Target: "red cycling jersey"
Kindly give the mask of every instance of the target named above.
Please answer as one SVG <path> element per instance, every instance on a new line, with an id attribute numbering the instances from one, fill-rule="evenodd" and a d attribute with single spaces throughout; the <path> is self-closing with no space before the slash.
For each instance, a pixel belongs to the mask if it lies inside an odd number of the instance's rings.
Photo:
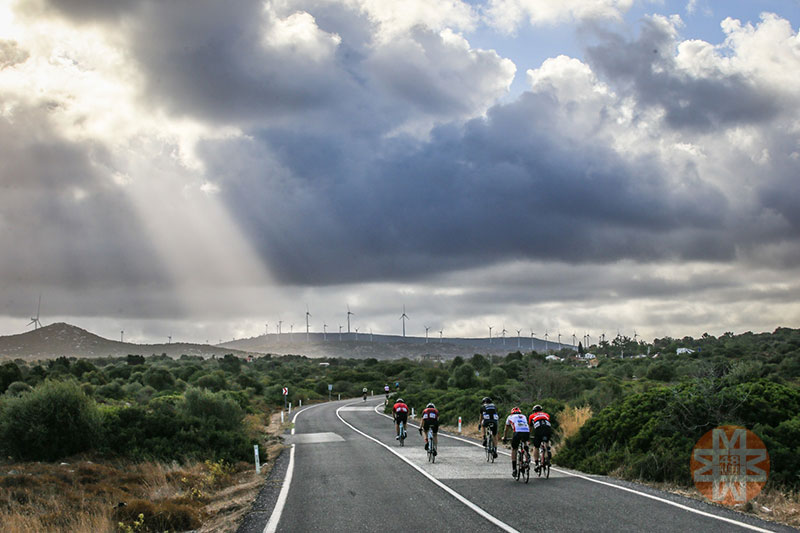
<path id="1" fill-rule="evenodd" d="M 408 407 L 405 403 L 401 403 L 399 402 L 393 405 L 393 413 L 397 414 L 398 413 L 403 413 L 407 414 L 409 411 Z"/>
<path id="2" fill-rule="evenodd" d="M 550 426 L 550 415 L 542 411 L 531 414 L 529 418 L 529 423 L 531 427 L 536 428 L 543 424 L 546 426 Z"/>
<path id="3" fill-rule="evenodd" d="M 439 413 L 437 409 L 433 408 L 426 408 L 422 413 L 422 419 L 424 423 L 425 421 L 438 423 Z"/>

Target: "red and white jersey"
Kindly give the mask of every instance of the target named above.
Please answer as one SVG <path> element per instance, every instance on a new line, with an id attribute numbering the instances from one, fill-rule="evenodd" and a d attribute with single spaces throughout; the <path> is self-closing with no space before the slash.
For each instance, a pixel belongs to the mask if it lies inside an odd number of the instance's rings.
<path id="1" fill-rule="evenodd" d="M 549 414 L 542 411 L 538 412 L 532 413 L 529 418 L 529 423 L 531 427 L 536 428 L 543 426 L 551 426 Z"/>
<path id="2" fill-rule="evenodd" d="M 405 403 L 401 403 L 399 402 L 393 405 L 393 413 L 403 413 L 407 414 L 409 411 L 408 407 Z"/>
<path id="3" fill-rule="evenodd" d="M 439 417 L 439 413 L 437 409 L 433 408 L 426 408 L 422 413 L 422 421 L 438 422 Z"/>
<path id="4" fill-rule="evenodd" d="M 515 432 L 530 432 L 530 428 L 526 419 L 525 415 L 519 413 L 517 414 L 512 414 L 508 416 L 506 422 L 506 426 L 511 426 Z"/>

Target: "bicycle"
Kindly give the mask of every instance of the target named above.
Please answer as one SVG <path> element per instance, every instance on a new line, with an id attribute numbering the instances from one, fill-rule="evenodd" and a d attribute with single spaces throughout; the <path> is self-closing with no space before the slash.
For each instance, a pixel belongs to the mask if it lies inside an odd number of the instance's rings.
<path id="1" fill-rule="evenodd" d="M 552 457 L 549 439 L 543 438 L 539 448 L 540 464 L 536 467 L 536 471 L 539 477 L 544 473 L 546 479 L 549 478 L 551 463 L 551 457 Z"/>
<path id="2" fill-rule="evenodd" d="M 529 447 L 527 442 L 523 442 L 518 451 L 518 466 L 516 479 L 517 481 L 524 479 L 526 485 L 529 481 L 530 475 L 530 465 L 531 459 Z"/>
<path id="3" fill-rule="evenodd" d="M 434 439 L 433 429 L 429 428 L 427 432 L 428 442 L 428 449 L 427 453 L 429 462 L 434 464 L 437 453 L 436 446 Z"/>
<path id="4" fill-rule="evenodd" d="M 399 439 L 400 446 L 404 446 L 404 441 L 407 436 L 405 429 L 404 424 L 401 420 L 399 423 Z"/>
<path id="5" fill-rule="evenodd" d="M 495 445 L 491 430 L 487 428 L 487 430 L 484 439 L 484 445 L 486 453 L 487 462 L 491 461 L 493 463 L 495 458 L 496 452 L 496 445 Z"/>

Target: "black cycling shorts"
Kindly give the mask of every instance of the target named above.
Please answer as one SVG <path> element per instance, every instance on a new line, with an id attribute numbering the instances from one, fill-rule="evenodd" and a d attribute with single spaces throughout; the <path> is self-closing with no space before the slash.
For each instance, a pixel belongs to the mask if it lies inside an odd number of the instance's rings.
<path id="1" fill-rule="evenodd" d="M 532 442 L 534 447 L 538 448 L 544 440 L 549 442 L 552 436 L 552 427 L 544 425 L 534 429 Z"/>
<path id="2" fill-rule="evenodd" d="M 496 436 L 498 432 L 498 425 L 497 421 L 493 420 L 484 420 L 482 421 L 483 427 L 487 428 L 487 430 L 490 430 L 492 435 Z"/>
<path id="3" fill-rule="evenodd" d="M 515 432 L 512 439 L 511 443 L 512 449 L 516 450 L 519 446 L 520 442 L 528 442 L 530 437 L 530 432 Z"/>
<path id="4" fill-rule="evenodd" d="M 401 413 L 396 413 L 395 416 L 395 422 L 399 424 L 401 421 L 407 426 L 408 413 L 403 412 Z"/>
<path id="5" fill-rule="evenodd" d="M 436 434 L 438 433 L 438 429 L 439 425 L 437 420 L 436 422 L 423 421 L 422 426 L 423 431 L 427 434 L 428 428 L 432 429 L 433 433 Z"/>

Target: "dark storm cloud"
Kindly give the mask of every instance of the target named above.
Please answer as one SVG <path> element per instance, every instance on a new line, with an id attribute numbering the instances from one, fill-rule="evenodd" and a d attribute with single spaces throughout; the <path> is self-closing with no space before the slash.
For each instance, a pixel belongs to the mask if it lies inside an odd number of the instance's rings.
<path id="1" fill-rule="evenodd" d="M 617 34 L 603 34 L 599 45 L 589 47 L 586 53 L 589 64 L 599 76 L 612 81 L 613 85 L 631 92 L 640 106 L 664 109 L 666 122 L 673 128 L 684 128 L 702 131 L 711 131 L 717 128 L 768 122 L 780 112 L 783 105 L 779 95 L 758 86 L 756 82 L 739 73 L 726 74 L 719 70 L 700 77 L 689 74 L 678 67 L 675 56 L 677 43 L 665 19 L 651 19 L 642 20 L 642 30 L 636 40 L 628 40 Z"/>
<path id="2" fill-rule="evenodd" d="M 695 182 L 691 192 L 672 189 L 675 177 L 668 178 L 655 162 L 644 159 L 628 162 L 606 147 L 563 140 L 552 127 L 549 98 L 529 93 L 514 104 L 493 108 L 486 119 L 474 119 L 462 127 L 453 125 L 434 130 L 430 141 L 421 143 L 401 138 L 356 140 L 264 131 L 244 149 L 235 143 L 205 145 L 203 153 L 221 183 L 231 209 L 282 279 L 300 283 L 331 283 L 379 279 L 412 279 L 431 273 L 462 269 L 514 259 L 605 262 L 624 258 L 654 260 L 669 258 L 723 260 L 734 256 L 734 244 L 723 229 L 728 203 L 714 187 Z"/>

